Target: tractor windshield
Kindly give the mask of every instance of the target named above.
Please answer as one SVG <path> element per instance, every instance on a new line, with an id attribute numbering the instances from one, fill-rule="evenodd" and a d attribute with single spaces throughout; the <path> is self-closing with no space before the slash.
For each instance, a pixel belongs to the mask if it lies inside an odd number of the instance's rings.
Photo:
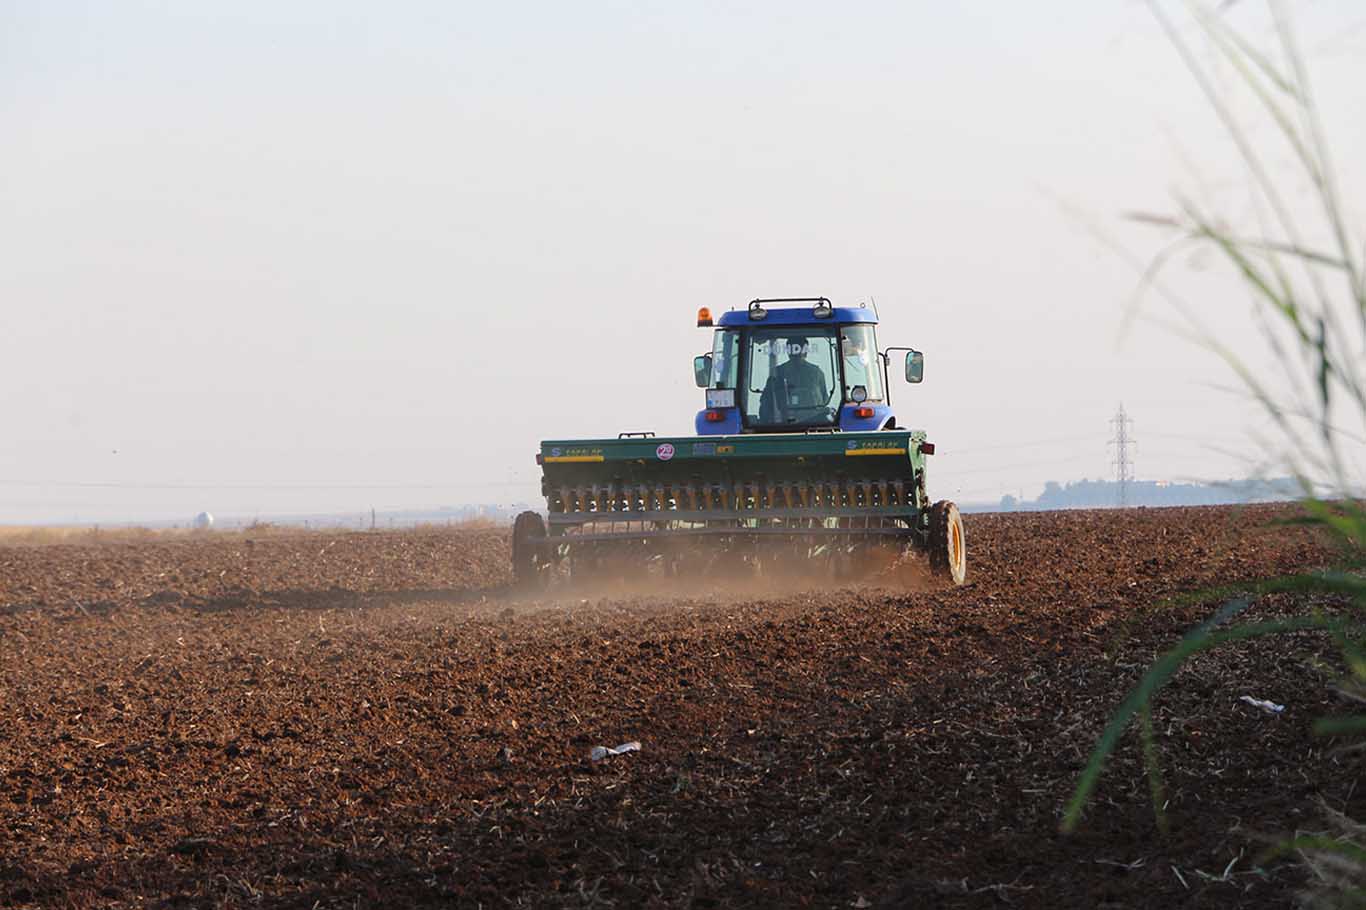
<path id="1" fill-rule="evenodd" d="M 747 427 L 762 428 L 835 425 L 842 396 L 835 328 L 793 327 L 752 330 L 749 334 L 744 392 L 744 422 Z"/>

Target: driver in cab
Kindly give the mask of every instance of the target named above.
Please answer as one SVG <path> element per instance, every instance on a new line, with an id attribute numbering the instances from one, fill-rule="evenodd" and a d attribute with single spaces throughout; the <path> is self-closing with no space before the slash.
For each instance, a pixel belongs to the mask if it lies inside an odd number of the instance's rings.
<path id="1" fill-rule="evenodd" d="M 808 339 L 804 337 L 787 339 L 784 347 L 789 359 L 777 365 L 765 389 L 761 403 L 761 420 L 772 421 L 776 415 L 789 419 L 792 409 L 813 408 L 825 405 L 830 397 L 821 369 L 807 361 Z"/>

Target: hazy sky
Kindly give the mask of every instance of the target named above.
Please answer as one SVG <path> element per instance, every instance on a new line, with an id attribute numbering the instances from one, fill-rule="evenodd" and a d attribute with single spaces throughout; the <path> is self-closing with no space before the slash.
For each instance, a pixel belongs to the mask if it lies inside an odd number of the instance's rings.
<path id="1" fill-rule="evenodd" d="M 0 522 L 186 518 L 199 510 L 252 515 L 536 499 L 538 440 L 642 430 L 685 435 L 701 402 L 689 361 L 710 342 L 694 325 L 697 306 L 726 309 L 758 296 L 828 295 L 840 304 L 875 299 L 883 318 L 879 341 L 926 351 L 926 382 L 892 390 L 900 419 L 936 441 L 930 493 L 969 502 L 1038 492 L 1044 481 L 1110 476 L 1107 421 L 1122 400 L 1133 418 L 1140 478 L 1222 478 L 1245 473 L 1257 412 L 1214 386 L 1229 379 L 1212 357 L 1146 321 L 1120 333 L 1138 273 L 1095 238 L 1109 232 L 1145 260 L 1164 238 L 1122 220 L 1124 212 L 1168 210 L 1174 189 L 1246 215 L 1245 181 L 1204 102 L 1144 4 L 1133 2 L 650 3 L 0 2 Z M 1361 162 L 1366 151 L 1366 12 L 1356 0 L 1292 4 L 1356 223 L 1363 223 Z M 1252 336 L 1246 296 L 1190 258 L 1168 275 L 1233 342 Z M 1252 3 L 1232 11 L 1265 38 Z"/>

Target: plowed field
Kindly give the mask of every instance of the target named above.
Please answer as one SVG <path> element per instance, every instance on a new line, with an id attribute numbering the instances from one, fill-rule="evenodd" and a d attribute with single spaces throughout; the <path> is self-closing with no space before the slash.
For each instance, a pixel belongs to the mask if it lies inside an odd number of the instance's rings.
<path id="1" fill-rule="evenodd" d="M 1331 645 L 1309 633 L 1200 656 L 1161 692 L 1153 717 L 1171 830 L 1158 832 L 1136 736 L 1126 738 L 1078 835 L 1057 833 L 1061 808 L 1108 714 L 1150 661 L 1223 600 L 1180 593 L 1326 564 L 1332 556 L 1309 530 L 1275 523 L 1294 514 L 1287 506 L 968 516 L 969 585 L 953 590 L 890 573 L 863 587 L 832 590 L 780 577 L 746 590 L 562 591 L 530 599 L 507 591 L 507 536 L 498 531 L 209 536 L 124 544 L 0 547 L 0 907 L 785 906 L 1285 906 L 1308 877 L 1293 859 L 1261 859 L 1268 837 L 1322 826 L 1324 806 L 1366 817 L 1356 763 L 1308 732 L 1314 717 L 1338 711 Z M 1277 597 L 1259 600 L 1248 617 L 1330 607 Z M 589 749 L 635 741 L 641 750 L 591 763 Z M 1287 705 L 1278 716 L 1245 704 L 1242 694 Z"/>

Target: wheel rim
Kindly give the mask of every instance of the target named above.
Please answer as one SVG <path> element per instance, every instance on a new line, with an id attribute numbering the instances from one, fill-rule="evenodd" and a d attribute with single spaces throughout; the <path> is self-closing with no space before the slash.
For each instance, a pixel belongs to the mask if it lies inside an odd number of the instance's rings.
<path id="1" fill-rule="evenodd" d="M 953 578 L 957 582 L 961 582 L 965 576 L 965 550 L 961 520 L 956 512 L 949 523 L 948 548 L 949 564 Z"/>

